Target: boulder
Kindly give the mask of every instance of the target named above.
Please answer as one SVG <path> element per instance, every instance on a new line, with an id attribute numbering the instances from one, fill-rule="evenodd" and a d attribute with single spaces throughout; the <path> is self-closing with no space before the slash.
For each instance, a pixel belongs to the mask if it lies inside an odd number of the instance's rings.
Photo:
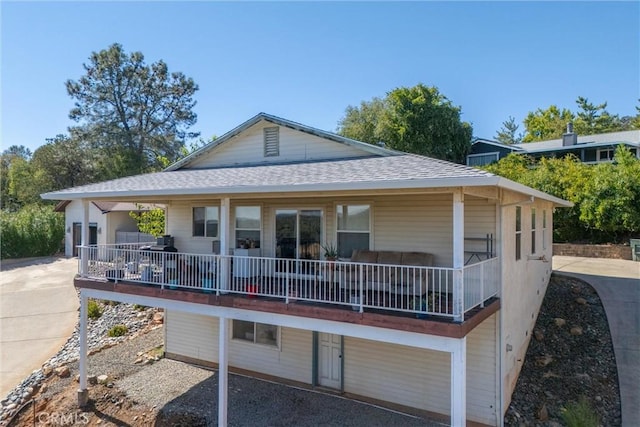
<path id="1" fill-rule="evenodd" d="M 54 371 L 56 375 L 62 378 L 66 378 L 70 376 L 70 371 L 68 367 L 69 366 L 62 366 L 55 368 Z"/>
<path id="2" fill-rule="evenodd" d="M 561 318 L 554 318 L 554 322 L 557 327 L 561 327 L 565 325 L 566 324 L 566 320 Z"/>
<path id="3" fill-rule="evenodd" d="M 577 336 L 582 335 L 583 331 L 583 329 L 579 326 L 575 326 L 571 328 L 570 333 L 572 335 Z"/>

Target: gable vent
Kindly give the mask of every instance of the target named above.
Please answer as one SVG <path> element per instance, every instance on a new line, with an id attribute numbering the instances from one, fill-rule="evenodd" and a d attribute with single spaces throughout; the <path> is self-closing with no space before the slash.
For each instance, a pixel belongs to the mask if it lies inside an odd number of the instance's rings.
<path id="1" fill-rule="evenodd" d="M 279 156 L 279 127 L 269 127 L 263 129 L 264 135 L 264 156 L 267 157 Z"/>

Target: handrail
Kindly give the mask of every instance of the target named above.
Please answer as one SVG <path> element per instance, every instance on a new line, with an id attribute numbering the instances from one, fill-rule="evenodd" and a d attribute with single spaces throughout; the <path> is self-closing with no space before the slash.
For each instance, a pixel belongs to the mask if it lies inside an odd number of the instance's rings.
<path id="1" fill-rule="evenodd" d="M 287 303 L 302 301 L 323 304 L 349 306 L 359 312 L 374 309 L 413 313 L 419 317 L 430 315 L 453 317 L 453 307 L 457 298 L 463 298 L 465 312 L 483 303 L 489 298 L 497 294 L 497 257 L 461 268 L 362 263 L 342 261 L 314 260 L 173 252 L 135 248 L 122 248 L 117 245 L 81 246 L 80 270 L 84 277 L 139 283 L 173 289 L 182 288 L 217 294 L 224 293 L 245 295 L 250 298 L 261 296 L 280 299 Z M 453 285 L 454 272 L 462 273 L 464 278 L 464 295 L 456 295 Z"/>

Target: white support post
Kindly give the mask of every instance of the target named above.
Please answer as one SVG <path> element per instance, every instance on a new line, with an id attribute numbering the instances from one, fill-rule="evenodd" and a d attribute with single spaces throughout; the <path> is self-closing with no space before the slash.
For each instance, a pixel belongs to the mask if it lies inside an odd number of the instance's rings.
<path id="1" fill-rule="evenodd" d="M 88 247 L 90 242 L 89 231 L 89 211 L 89 201 L 85 199 L 82 199 L 83 214 L 83 218 L 81 232 L 81 244 L 82 248 L 79 252 L 81 263 L 81 270 L 80 272 L 82 277 L 86 277 L 88 274 L 89 256 L 89 252 Z"/>
<path id="2" fill-rule="evenodd" d="M 453 231 L 452 235 L 453 257 L 453 309 L 454 321 L 459 322 L 463 322 L 464 318 L 464 279 L 463 275 L 464 261 L 464 196 L 461 188 L 453 192 Z"/>
<path id="3" fill-rule="evenodd" d="M 219 349 L 218 390 L 219 394 L 218 403 L 218 426 L 223 427 L 227 427 L 228 397 L 228 341 L 227 336 L 229 325 L 229 319 L 225 317 L 219 317 Z"/>
<path id="4" fill-rule="evenodd" d="M 88 312 L 88 298 L 82 290 L 80 292 L 80 311 L 79 350 L 79 375 L 78 406 L 81 407 L 85 407 L 88 401 L 87 378 L 87 356 L 88 352 L 87 345 L 87 334 Z"/>
<path id="5" fill-rule="evenodd" d="M 222 198 L 220 206 L 220 253 L 222 256 L 220 270 L 221 279 L 219 283 L 221 290 L 229 290 L 230 262 L 230 230 L 231 226 L 230 221 L 230 198 Z"/>
<path id="6" fill-rule="evenodd" d="M 459 339 L 457 347 L 451 354 L 451 426 L 466 426 L 466 337 Z"/>

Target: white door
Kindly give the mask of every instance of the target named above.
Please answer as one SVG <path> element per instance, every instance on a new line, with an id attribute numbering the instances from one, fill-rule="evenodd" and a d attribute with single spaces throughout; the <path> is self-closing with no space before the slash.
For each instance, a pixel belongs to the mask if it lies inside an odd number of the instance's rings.
<path id="1" fill-rule="evenodd" d="M 319 333 L 318 342 L 318 384 L 322 386 L 340 390 L 342 386 L 342 336 L 338 335 L 323 333 Z"/>

